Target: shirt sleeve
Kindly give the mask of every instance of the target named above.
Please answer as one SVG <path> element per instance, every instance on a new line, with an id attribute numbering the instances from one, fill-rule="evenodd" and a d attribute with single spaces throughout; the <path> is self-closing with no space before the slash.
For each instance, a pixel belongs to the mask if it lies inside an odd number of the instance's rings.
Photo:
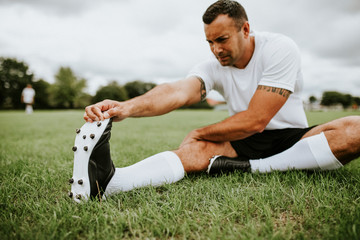
<path id="1" fill-rule="evenodd" d="M 291 39 L 284 36 L 280 36 L 267 44 L 264 48 L 262 61 L 264 68 L 261 80 L 260 79 L 259 85 L 262 85 L 276 87 L 286 89 L 292 92 L 294 92 L 297 77 L 300 71 L 301 62 L 299 49 L 295 43 Z"/>
<path id="2" fill-rule="evenodd" d="M 208 60 L 194 66 L 190 71 L 187 76 L 188 77 L 193 77 L 193 76 L 201 78 L 204 81 L 207 95 L 212 89 L 213 91 L 215 83 L 214 78 L 215 80 L 214 71 L 214 61 L 212 60 Z"/>

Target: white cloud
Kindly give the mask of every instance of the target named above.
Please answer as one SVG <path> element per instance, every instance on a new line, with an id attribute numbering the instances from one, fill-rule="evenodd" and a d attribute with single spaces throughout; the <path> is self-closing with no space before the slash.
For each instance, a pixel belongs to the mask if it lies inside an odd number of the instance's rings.
<path id="1" fill-rule="evenodd" d="M 325 91 L 337 91 L 351 94 L 355 96 L 359 96 L 360 84 L 359 77 L 360 79 L 360 66 L 344 64 L 341 60 L 337 60 L 325 58 L 321 58 L 309 52 L 303 51 L 302 57 L 303 59 L 303 72 L 305 85 L 304 88 L 304 98 L 308 98 L 311 94 L 321 98 L 321 94 Z"/>
<path id="2" fill-rule="evenodd" d="M 111 3 L 117 0 L 106 0 L 102 1 L 90 0 L 76 0 L 78 1 L 70 0 L 15 0 L 17 1 L 11 0 L 0 0 L 0 5 L 7 6 L 20 6 L 20 7 L 36 9 L 43 14 L 51 16 L 55 15 L 62 16 L 67 16 L 81 13 L 96 7 L 100 4 L 113 4 Z M 126 2 L 126 0 L 119 0 L 123 2 Z"/>
<path id="3" fill-rule="evenodd" d="M 300 48 L 311 51 L 315 54 L 325 58 L 341 58 L 344 62 L 360 65 L 360 30 L 360 2 L 357 0 L 346 0 L 342 1 L 330 0 L 322 0 L 312 1 L 308 0 L 298 1 L 291 1 L 281 0 L 271 1 L 260 0 L 256 1 L 247 2 L 249 10 L 250 20 L 255 28 L 267 31 L 273 31 L 283 33 L 291 37 L 299 44 Z"/>

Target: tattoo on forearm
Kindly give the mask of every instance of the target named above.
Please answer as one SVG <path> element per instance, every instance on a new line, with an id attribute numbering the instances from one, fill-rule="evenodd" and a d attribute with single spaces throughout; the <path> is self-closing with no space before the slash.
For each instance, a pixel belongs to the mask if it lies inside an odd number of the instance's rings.
<path id="1" fill-rule="evenodd" d="M 198 78 L 201 84 L 200 87 L 200 91 L 201 101 L 204 101 L 206 97 L 206 90 L 204 81 L 200 78 Z"/>
<path id="2" fill-rule="evenodd" d="M 276 93 L 286 98 L 290 97 L 291 91 L 284 89 L 280 88 L 272 87 L 261 85 L 260 84 L 257 88 L 257 90 L 264 90 L 268 92 L 271 92 Z"/>

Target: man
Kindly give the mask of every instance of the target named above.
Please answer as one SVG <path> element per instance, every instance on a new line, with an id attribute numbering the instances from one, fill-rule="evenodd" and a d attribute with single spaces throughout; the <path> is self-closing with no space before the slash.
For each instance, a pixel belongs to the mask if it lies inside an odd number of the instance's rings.
<path id="1" fill-rule="evenodd" d="M 33 89 L 31 84 L 27 84 L 27 87 L 23 89 L 21 97 L 21 102 L 26 104 L 25 112 L 28 114 L 32 114 L 33 112 L 33 108 L 32 106 L 34 102 L 35 90 Z"/>
<path id="2" fill-rule="evenodd" d="M 124 102 L 106 100 L 85 108 L 84 118 L 87 122 L 83 129 L 97 129 L 96 122 L 101 125 L 100 135 L 87 151 L 91 152 L 91 156 L 81 152 L 75 156 L 74 175 L 70 181 L 77 199 L 83 197 L 108 195 L 121 191 L 127 191 L 137 187 L 175 182 L 183 178 L 185 172 L 207 171 L 213 173 L 237 170 L 256 172 L 269 172 L 273 170 L 285 171 L 289 169 L 298 169 L 325 170 L 336 169 L 360 156 L 360 116 L 347 117 L 314 127 L 308 127 L 300 96 L 302 81 L 299 50 L 293 41 L 282 35 L 266 33 L 251 32 L 246 12 L 237 1 L 221 0 L 210 6 L 203 15 L 204 27 L 206 38 L 215 57 L 194 67 L 186 78 L 177 82 L 160 85 L 143 95 Z M 185 138 L 177 150 L 159 153 L 126 168 L 115 168 L 110 158 L 108 142 L 112 120 L 119 121 L 129 117 L 144 117 L 162 115 L 185 105 L 190 105 L 205 99 L 207 93 L 213 89 L 218 90 L 225 98 L 229 107 L 230 117 L 218 123 L 191 131 Z M 88 186 L 88 190 L 83 190 L 84 178 Z M 75 143 L 81 145 L 81 137 L 77 137 Z M 84 168 L 89 170 L 84 174 L 80 174 Z M 83 185 L 79 186 L 76 181 L 80 181 Z M 78 161 L 84 165 L 77 166 Z M 104 120 L 103 127 L 100 121 Z"/>

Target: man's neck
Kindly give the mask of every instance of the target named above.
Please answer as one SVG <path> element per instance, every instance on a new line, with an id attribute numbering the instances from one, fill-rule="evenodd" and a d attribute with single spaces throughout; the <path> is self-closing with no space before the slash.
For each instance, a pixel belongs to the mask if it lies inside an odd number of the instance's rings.
<path id="1" fill-rule="evenodd" d="M 245 51 L 244 55 L 243 60 L 235 64 L 234 63 L 234 67 L 241 69 L 247 68 L 246 67 L 251 60 L 252 57 L 255 49 L 255 37 L 253 36 L 249 37 L 248 46 Z"/>

